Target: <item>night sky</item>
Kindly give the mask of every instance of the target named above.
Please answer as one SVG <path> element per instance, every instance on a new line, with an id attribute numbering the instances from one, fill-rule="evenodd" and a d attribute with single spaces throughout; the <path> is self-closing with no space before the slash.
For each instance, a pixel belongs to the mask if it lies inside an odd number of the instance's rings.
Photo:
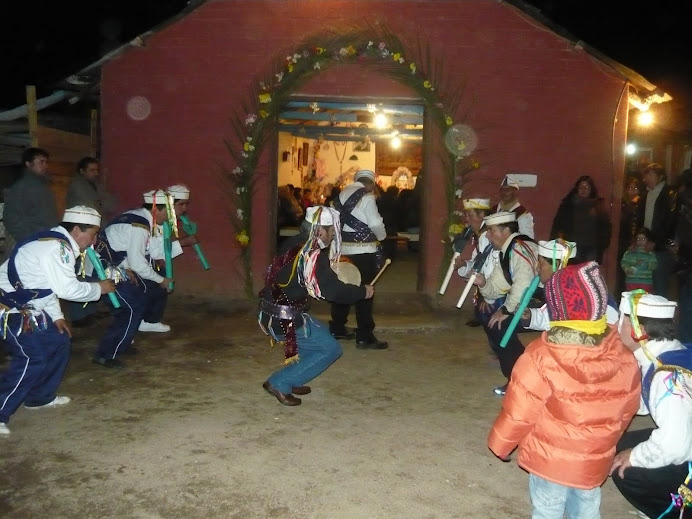
<path id="1" fill-rule="evenodd" d="M 102 0 L 85 3 L 25 0 L 8 2 L 3 8 L 5 21 L 16 20 L 15 31 L 0 30 L 0 46 L 7 76 L 0 81 L 0 107 L 9 108 L 25 103 L 24 85 L 37 84 L 39 97 L 51 93 L 53 83 L 96 61 L 101 55 L 181 11 L 187 5 L 187 0 Z M 530 3 L 541 9 L 543 13 L 574 35 L 612 58 L 633 69 L 658 86 L 669 92 L 679 101 L 692 97 L 688 92 L 692 92 L 692 46 L 688 40 L 689 26 L 692 16 L 692 3 L 688 0 L 660 0 L 648 3 L 645 9 L 641 8 L 642 3 L 618 0 L 534 0 Z"/>

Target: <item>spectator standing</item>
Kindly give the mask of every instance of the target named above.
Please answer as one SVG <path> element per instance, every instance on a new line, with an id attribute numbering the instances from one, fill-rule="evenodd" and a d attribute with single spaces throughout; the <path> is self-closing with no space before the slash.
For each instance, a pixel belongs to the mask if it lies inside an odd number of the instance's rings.
<path id="1" fill-rule="evenodd" d="M 554 218 L 550 235 L 552 239 L 559 238 L 577 243 L 577 258 L 575 262 L 595 261 L 600 264 L 605 250 L 609 245 L 611 237 L 611 224 L 605 208 L 603 199 L 598 197 L 597 189 L 591 176 L 585 175 L 579 178 L 570 191 L 563 199 Z"/>
<path id="2" fill-rule="evenodd" d="M 643 206 L 644 198 L 642 195 L 644 188 L 641 180 L 639 176 L 631 175 L 625 180 L 625 187 L 621 203 L 621 215 L 620 226 L 618 236 L 618 261 L 620 261 L 625 253 L 630 247 L 639 229 L 643 228 L 644 215 Z M 624 273 L 618 272 L 615 290 L 616 295 L 622 292 L 624 287 Z"/>
<path id="3" fill-rule="evenodd" d="M 40 148 L 31 147 L 25 150 L 22 157 L 24 168 L 22 175 L 5 193 L 4 219 L 7 233 L 17 242 L 22 241 L 36 232 L 49 229 L 59 224 L 55 199 L 50 187 L 50 180 L 47 165 L 49 157 L 48 152 Z M 6 251 L 10 252 L 15 242 L 7 241 Z"/>
<path id="4" fill-rule="evenodd" d="M 692 182 L 679 189 L 679 209 L 676 236 L 675 240 L 671 243 L 671 252 L 675 258 L 675 268 L 679 282 L 679 332 L 678 336 L 682 343 L 692 343 Z"/>
<path id="5" fill-rule="evenodd" d="M 99 162 L 95 157 L 85 156 L 77 163 L 76 174 L 69 186 L 66 196 L 66 207 L 71 207 L 79 205 L 95 208 L 106 219 L 111 217 L 116 207 L 116 201 L 114 196 L 107 192 L 100 180 L 100 167 Z"/>
<path id="6" fill-rule="evenodd" d="M 655 294 L 666 297 L 668 293 L 669 283 L 673 267 L 673 261 L 671 253 L 667 249 L 669 240 L 674 239 L 677 215 L 677 200 L 676 191 L 666 183 L 665 170 L 660 164 L 652 163 L 647 166 L 643 174 L 643 180 L 647 189 L 644 207 L 644 227 L 651 229 L 655 242 L 655 251 L 657 258 L 658 266 L 653 275 L 653 289 Z"/>
<path id="7" fill-rule="evenodd" d="M 653 273 L 657 266 L 657 261 L 655 253 L 653 251 L 654 246 L 653 237 L 651 233 L 647 228 L 643 227 L 637 233 L 631 245 L 630 250 L 626 251 L 621 261 L 621 266 L 626 275 L 625 287 L 626 291 L 641 289 L 647 292 L 652 292 L 653 286 Z"/>

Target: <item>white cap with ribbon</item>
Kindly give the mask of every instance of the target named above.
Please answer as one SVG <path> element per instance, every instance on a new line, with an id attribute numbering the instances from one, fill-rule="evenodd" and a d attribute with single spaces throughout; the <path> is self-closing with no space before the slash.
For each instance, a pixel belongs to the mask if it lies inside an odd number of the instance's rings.
<path id="1" fill-rule="evenodd" d="M 546 258 L 551 259 L 562 260 L 566 252 L 569 251 L 569 255 L 567 259 L 571 259 L 576 256 L 577 248 L 577 244 L 574 242 L 559 240 L 541 241 L 538 242 L 538 254 Z"/>
<path id="2" fill-rule="evenodd" d="M 376 176 L 374 172 L 370 170 L 360 170 L 355 173 L 354 178 L 355 181 L 359 181 L 361 179 L 368 179 L 372 181 L 373 183 L 376 182 Z"/>
<path id="3" fill-rule="evenodd" d="M 85 206 L 75 206 L 65 210 L 62 220 L 62 222 L 69 223 L 73 223 L 97 226 L 101 226 L 101 216 L 96 209 Z"/>
<path id="4" fill-rule="evenodd" d="M 507 174 L 501 183 L 501 187 L 510 187 L 514 188 L 518 190 L 519 188 L 519 183 L 511 174 Z"/>
<path id="5" fill-rule="evenodd" d="M 159 189 L 160 190 L 152 190 L 144 193 L 143 196 L 144 203 L 149 204 L 161 205 L 165 205 L 167 196 L 163 190 Z"/>
<path id="6" fill-rule="evenodd" d="M 463 209 L 470 209 L 487 210 L 491 209 L 490 199 L 482 198 L 472 198 L 463 200 Z"/>
<path id="7" fill-rule="evenodd" d="M 190 189 L 186 186 L 182 184 L 177 184 L 167 188 L 167 193 L 172 196 L 174 200 L 189 200 L 190 196 Z"/>
<path id="8" fill-rule="evenodd" d="M 639 317 L 646 317 L 662 319 L 670 319 L 674 318 L 677 302 L 668 300 L 661 296 L 650 294 L 643 294 L 636 304 L 636 315 Z M 632 311 L 632 292 L 623 292 L 621 297 L 620 310 L 622 314 L 630 315 Z"/>
<path id="9" fill-rule="evenodd" d="M 483 220 L 483 225 L 487 227 L 497 225 L 514 222 L 516 222 L 516 215 L 514 212 L 504 211 L 500 211 L 487 216 Z"/>
<path id="10" fill-rule="evenodd" d="M 334 209 L 324 206 L 312 206 L 307 208 L 306 213 L 305 220 L 311 224 L 315 223 L 324 226 L 329 226 L 334 225 L 334 222 L 339 220 L 339 213 Z M 321 210 L 319 221 L 316 221 L 317 216 L 315 215 Z"/>

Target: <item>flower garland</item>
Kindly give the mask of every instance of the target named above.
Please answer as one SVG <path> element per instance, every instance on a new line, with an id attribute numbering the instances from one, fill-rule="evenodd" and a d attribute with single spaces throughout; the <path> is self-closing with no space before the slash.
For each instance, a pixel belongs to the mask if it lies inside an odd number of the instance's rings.
<path id="1" fill-rule="evenodd" d="M 281 111 L 289 100 L 289 96 L 315 75 L 333 65 L 351 63 L 377 66 L 378 70 L 412 88 L 422 100 L 441 139 L 454 121 L 453 116 L 461 98 L 462 86 L 451 88 L 439 96 L 436 85 L 444 83 L 441 63 L 430 63 L 430 49 L 422 51 L 419 43 L 417 54 L 410 51 L 382 23 L 367 27 L 317 35 L 303 42 L 299 51 L 274 61 L 272 70 L 252 87 L 251 99 L 232 120 L 236 136 L 236 142 L 223 141 L 235 164 L 233 169 L 222 166 L 222 179 L 231 205 L 235 210 L 230 212 L 232 223 L 236 231 L 236 241 L 240 244 L 246 296 L 254 297 L 251 255 L 251 233 L 252 195 L 256 167 L 265 144 L 277 129 Z M 455 219 L 455 200 L 461 197 L 462 188 L 469 173 L 479 167 L 478 162 L 466 156 L 463 167 L 452 153 L 442 157 L 445 174 L 448 206 L 448 219 L 444 228 L 444 235 Z"/>

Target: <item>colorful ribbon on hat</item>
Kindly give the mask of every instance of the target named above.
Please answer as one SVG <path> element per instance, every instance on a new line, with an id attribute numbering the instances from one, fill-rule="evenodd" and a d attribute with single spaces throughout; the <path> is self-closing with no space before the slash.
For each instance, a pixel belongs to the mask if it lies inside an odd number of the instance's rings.
<path id="1" fill-rule="evenodd" d="M 560 238 L 556 238 L 553 243 L 552 266 L 553 272 L 565 267 L 569 261 L 573 248 L 571 244 L 565 240 Z M 560 259 L 560 264 L 561 265 L 557 266 L 557 245 L 558 243 L 564 247 L 564 250 L 561 258 Z"/>

